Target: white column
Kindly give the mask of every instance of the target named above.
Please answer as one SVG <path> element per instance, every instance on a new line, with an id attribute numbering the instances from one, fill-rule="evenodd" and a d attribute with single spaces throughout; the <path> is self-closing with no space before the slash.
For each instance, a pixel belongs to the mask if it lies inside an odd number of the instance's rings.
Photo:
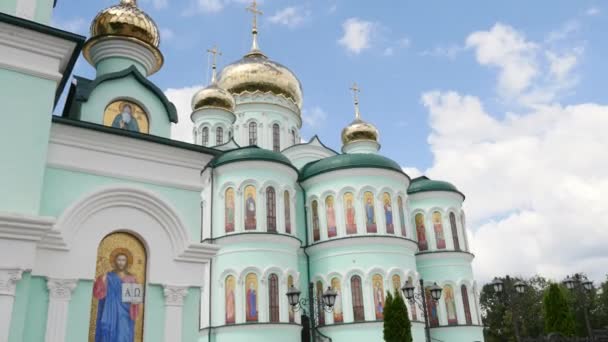
<path id="1" fill-rule="evenodd" d="M 75 289 L 79 281 L 75 279 L 61 279 L 47 278 L 47 287 L 49 291 L 49 302 L 47 318 L 47 323 L 45 337 L 45 342 L 65 342 L 68 314 L 69 304 L 73 290 Z"/>
<path id="2" fill-rule="evenodd" d="M 188 287 L 164 285 L 163 288 L 164 288 L 163 292 L 165 297 L 165 336 L 164 341 L 168 342 L 181 341 L 182 339 L 182 311 L 184 300 L 188 293 Z"/>
<path id="3" fill-rule="evenodd" d="M 17 282 L 21 279 L 23 270 L 19 269 L 0 269 L 0 342 L 4 342 L 8 341 L 11 320 Z"/>

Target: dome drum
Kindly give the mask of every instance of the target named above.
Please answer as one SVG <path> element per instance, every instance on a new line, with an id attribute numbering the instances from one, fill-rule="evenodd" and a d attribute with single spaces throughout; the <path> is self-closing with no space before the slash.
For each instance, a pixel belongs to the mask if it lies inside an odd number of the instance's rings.
<path id="1" fill-rule="evenodd" d="M 192 107 L 193 111 L 205 108 L 220 108 L 226 110 L 230 112 L 234 112 L 235 106 L 235 101 L 232 95 L 225 90 L 214 85 L 212 85 L 199 91 L 193 96 L 192 103 Z"/>

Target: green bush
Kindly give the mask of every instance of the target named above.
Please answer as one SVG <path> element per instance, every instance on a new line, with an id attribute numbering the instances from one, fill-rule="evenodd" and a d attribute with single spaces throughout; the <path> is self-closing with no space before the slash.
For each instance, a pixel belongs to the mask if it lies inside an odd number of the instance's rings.
<path id="1" fill-rule="evenodd" d="M 565 336 L 573 336 L 575 333 L 575 320 L 568 304 L 567 298 L 562 289 L 558 284 L 551 284 L 545 293 L 543 300 L 543 308 L 545 328 L 545 334 L 556 333 L 560 333 Z"/>
<path id="2" fill-rule="evenodd" d="M 411 323 L 409 319 L 407 307 L 401 295 L 396 290 L 393 296 L 389 291 L 387 294 L 383 313 L 384 321 L 384 327 L 383 331 L 384 337 L 384 341 L 389 342 L 412 342 Z"/>

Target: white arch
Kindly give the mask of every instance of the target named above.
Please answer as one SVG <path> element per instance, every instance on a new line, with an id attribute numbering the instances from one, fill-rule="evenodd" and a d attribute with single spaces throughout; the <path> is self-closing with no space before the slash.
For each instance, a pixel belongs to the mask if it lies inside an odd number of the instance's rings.
<path id="1" fill-rule="evenodd" d="M 223 288 L 225 284 L 226 278 L 229 276 L 233 276 L 235 279 L 235 281 L 238 281 L 239 277 L 237 271 L 231 268 L 227 268 L 218 276 L 217 280 L 220 288 Z"/>

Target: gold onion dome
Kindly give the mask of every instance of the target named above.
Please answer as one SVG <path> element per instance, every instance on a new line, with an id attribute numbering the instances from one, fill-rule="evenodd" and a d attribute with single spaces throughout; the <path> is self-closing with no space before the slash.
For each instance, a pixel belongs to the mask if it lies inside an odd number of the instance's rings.
<path id="1" fill-rule="evenodd" d="M 360 117 L 358 94 L 360 90 L 355 83 L 351 89 L 354 93 L 355 115 L 355 120 L 352 122 L 342 130 L 341 137 L 343 145 L 358 141 L 373 141 L 377 143 L 379 138 L 379 131 L 374 125 L 364 121 Z"/>
<path id="2" fill-rule="evenodd" d="M 223 88 L 218 87 L 216 77 L 216 55 L 221 54 L 216 47 L 207 51 L 213 54 L 212 75 L 211 80 L 211 84 L 207 87 L 200 90 L 195 93 L 192 99 L 192 106 L 193 112 L 203 108 L 221 108 L 233 113 L 236 105 L 232 94 Z"/>
<path id="3" fill-rule="evenodd" d="M 84 49 L 85 58 L 90 62 L 92 61 L 89 54 L 89 50 L 91 45 L 99 40 L 114 37 L 119 37 L 129 39 L 137 43 L 142 44 L 153 52 L 158 64 L 154 71 L 158 70 L 162 64 L 163 58 L 158 48 L 160 44 L 160 35 L 158 27 L 152 18 L 138 7 L 136 0 L 120 0 L 120 4 L 112 6 L 101 11 L 94 19 L 91 24 L 90 31 L 90 38 Z"/>
<path id="4" fill-rule="evenodd" d="M 258 34 L 257 27 L 257 15 L 263 13 L 257 9 L 255 0 L 250 8 L 246 8 L 254 14 L 252 33 L 253 39 L 251 51 L 241 59 L 225 67 L 218 76 L 218 86 L 229 91 L 233 94 L 239 94 L 247 91 L 252 92 L 258 91 L 265 92 L 270 92 L 277 95 L 281 95 L 291 100 L 301 109 L 303 100 L 301 83 L 294 73 L 286 67 L 276 62 L 271 60 L 259 49 L 257 39 Z"/>

